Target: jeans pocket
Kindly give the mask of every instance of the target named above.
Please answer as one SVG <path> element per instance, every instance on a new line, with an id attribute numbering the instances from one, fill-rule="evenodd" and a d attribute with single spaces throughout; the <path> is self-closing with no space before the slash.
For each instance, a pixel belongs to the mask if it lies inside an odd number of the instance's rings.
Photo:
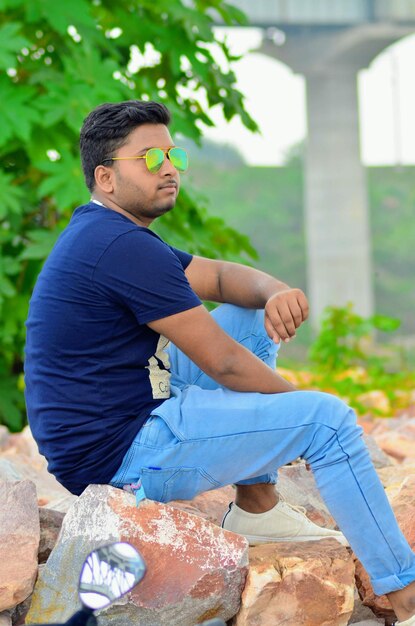
<path id="1" fill-rule="evenodd" d="M 220 487 L 222 485 L 213 479 L 210 475 L 200 468 L 175 467 L 171 468 L 157 470 L 148 468 L 141 468 L 141 477 L 147 498 L 161 502 L 168 502 L 172 500 L 190 500 L 200 493 L 206 491 Z"/>

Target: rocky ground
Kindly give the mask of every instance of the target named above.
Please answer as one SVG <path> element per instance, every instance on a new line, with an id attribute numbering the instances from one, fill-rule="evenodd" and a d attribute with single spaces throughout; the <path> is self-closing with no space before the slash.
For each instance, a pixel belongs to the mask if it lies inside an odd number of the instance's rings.
<path id="1" fill-rule="evenodd" d="M 386 597 L 375 597 L 365 573 L 350 551 L 332 539 L 316 542 L 268 544 L 248 549 L 245 539 L 219 528 L 220 520 L 233 494 L 232 486 L 203 494 L 189 502 L 175 502 L 167 505 L 146 501 L 137 508 L 130 494 L 105 486 L 90 486 L 80 498 L 73 497 L 50 476 L 28 429 L 19 434 L 11 434 L 0 426 L 0 626 L 67 619 L 77 606 L 76 585 L 82 560 L 89 550 L 107 541 L 127 540 L 138 548 L 147 562 L 148 570 L 146 577 L 129 596 L 128 602 L 104 611 L 99 624 L 136 624 L 140 626 L 189 626 L 213 616 L 220 616 L 234 626 L 332 626 L 390 624 L 392 613 Z M 360 419 L 373 460 L 402 528 L 410 543 L 415 549 L 415 407 L 411 405 L 393 418 L 387 419 L 365 415 Z M 291 503 L 304 506 L 309 517 L 317 523 L 331 527 L 335 525 L 318 494 L 312 475 L 301 462 L 280 469 L 279 491 Z"/>

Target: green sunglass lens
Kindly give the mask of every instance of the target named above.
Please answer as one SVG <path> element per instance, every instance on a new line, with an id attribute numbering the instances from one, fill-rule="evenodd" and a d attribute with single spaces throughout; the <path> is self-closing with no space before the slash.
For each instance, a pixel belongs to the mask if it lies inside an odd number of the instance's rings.
<path id="1" fill-rule="evenodd" d="M 159 171 L 164 161 L 164 154 L 163 150 L 157 148 L 153 148 L 148 150 L 146 154 L 146 163 L 147 167 L 150 172 L 155 173 Z"/>
<path id="2" fill-rule="evenodd" d="M 146 163 L 148 170 L 152 173 L 156 173 L 159 171 L 163 164 L 165 156 L 165 152 L 161 149 L 157 148 L 150 148 L 146 154 Z M 178 171 L 183 172 L 188 169 L 188 157 L 186 152 L 183 148 L 170 148 L 168 152 L 168 156 L 172 164 Z"/>
<path id="3" fill-rule="evenodd" d="M 169 156 L 170 160 L 173 165 L 178 171 L 183 172 L 188 169 L 188 156 L 185 150 L 180 148 L 172 148 L 169 152 Z"/>

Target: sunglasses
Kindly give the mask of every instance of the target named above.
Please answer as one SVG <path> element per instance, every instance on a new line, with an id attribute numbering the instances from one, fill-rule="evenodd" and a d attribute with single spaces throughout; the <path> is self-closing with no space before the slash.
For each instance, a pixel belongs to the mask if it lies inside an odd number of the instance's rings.
<path id="1" fill-rule="evenodd" d="M 115 157 L 104 159 L 102 163 L 109 161 L 127 160 L 144 159 L 148 170 L 152 173 L 157 173 L 161 168 L 164 162 L 165 157 L 167 157 L 175 168 L 180 172 L 185 172 L 188 168 L 188 157 L 187 153 L 183 148 L 173 147 L 168 149 L 156 148 L 151 148 L 142 156 L 120 157 Z"/>

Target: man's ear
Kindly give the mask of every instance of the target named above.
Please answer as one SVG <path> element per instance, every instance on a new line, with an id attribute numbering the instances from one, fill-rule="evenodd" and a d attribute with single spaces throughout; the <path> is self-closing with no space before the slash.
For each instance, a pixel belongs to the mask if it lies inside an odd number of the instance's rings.
<path id="1" fill-rule="evenodd" d="M 96 187 L 97 188 L 106 193 L 112 193 L 114 189 L 113 179 L 114 177 L 114 172 L 113 168 L 102 165 L 98 165 L 95 169 L 94 175 L 95 179 Z"/>

